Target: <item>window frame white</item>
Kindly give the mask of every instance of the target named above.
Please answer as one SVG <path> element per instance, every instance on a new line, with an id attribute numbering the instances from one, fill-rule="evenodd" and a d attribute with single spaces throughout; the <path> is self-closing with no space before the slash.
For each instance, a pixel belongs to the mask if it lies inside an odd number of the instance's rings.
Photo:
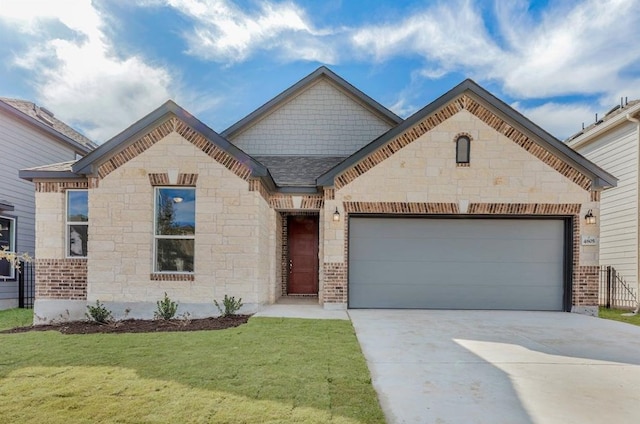
<path id="1" fill-rule="evenodd" d="M 65 191 L 65 257 L 68 259 L 84 259 L 88 258 L 88 233 L 90 220 L 88 206 L 88 189 L 69 189 Z M 87 221 L 69 221 L 69 194 L 72 192 L 87 192 Z M 70 234 L 71 226 L 87 226 L 87 247 L 86 251 L 82 256 L 70 254 Z"/>
<path id="2" fill-rule="evenodd" d="M 0 214 L 0 218 L 10 221 L 9 232 L 9 248 L 8 252 L 16 253 L 17 229 L 17 221 L 16 217 L 5 215 Z M 7 281 L 16 279 L 16 269 L 10 266 L 9 269 L 10 275 L 0 275 L 0 280 Z"/>
<path id="3" fill-rule="evenodd" d="M 165 189 L 182 190 L 192 190 L 194 195 L 194 202 L 197 202 L 196 192 L 196 188 L 191 186 L 154 186 L 153 197 L 153 246 L 152 269 L 153 274 L 172 275 L 194 275 L 195 271 L 195 242 L 196 232 L 195 225 L 196 217 L 195 206 L 194 209 L 194 235 L 159 235 L 157 227 L 158 209 L 158 200 L 159 190 Z M 157 258 L 158 242 L 161 239 L 187 240 L 193 240 L 194 245 L 193 266 L 193 271 L 162 271 L 158 269 L 158 256 Z"/>

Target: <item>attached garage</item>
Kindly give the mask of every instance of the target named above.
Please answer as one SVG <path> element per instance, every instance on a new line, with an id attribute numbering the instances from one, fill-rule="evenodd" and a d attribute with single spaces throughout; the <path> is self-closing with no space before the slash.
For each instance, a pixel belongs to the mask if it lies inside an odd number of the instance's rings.
<path id="1" fill-rule="evenodd" d="M 567 231 L 569 227 L 566 219 L 432 218 L 366 217 L 349 218 L 349 238 L 348 307 L 354 308 L 490 309 L 563 311 L 567 309 L 565 301 L 570 295 L 566 268 L 570 257 Z"/>

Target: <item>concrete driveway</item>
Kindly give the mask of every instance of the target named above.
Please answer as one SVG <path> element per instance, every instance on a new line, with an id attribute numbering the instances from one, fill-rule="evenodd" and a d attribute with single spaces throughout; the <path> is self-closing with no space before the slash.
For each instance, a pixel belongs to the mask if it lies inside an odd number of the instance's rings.
<path id="1" fill-rule="evenodd" d="M 564 313 L 484 311 L 351 310 L 349 314 L 370 369 L 374 385 L 389 423 L 597 423 L 608 422 L 617 423 L 638 422 L 640 418 L 640 327 L 581 315 Z"/>

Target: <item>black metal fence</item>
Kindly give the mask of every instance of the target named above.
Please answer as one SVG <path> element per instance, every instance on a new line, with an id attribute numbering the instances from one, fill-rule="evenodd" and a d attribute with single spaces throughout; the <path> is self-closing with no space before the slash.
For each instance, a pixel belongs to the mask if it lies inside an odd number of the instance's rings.
<path id="1" fill-rule="evenodd" d="M 600 270 L 599 305 L 607 308 L 624 309 L 635 309 L 638 305 L 637 295 L 635 287 L 631 287 L 617 271 L 611 266 L 602 266 Z"/>
<path id="2" fill-rule="evenodd" d="M 18 274 L 19 308 L 33 308 L 35 297 L 35 264 L 32 262 L 20 262 L 20 271 Z"/>

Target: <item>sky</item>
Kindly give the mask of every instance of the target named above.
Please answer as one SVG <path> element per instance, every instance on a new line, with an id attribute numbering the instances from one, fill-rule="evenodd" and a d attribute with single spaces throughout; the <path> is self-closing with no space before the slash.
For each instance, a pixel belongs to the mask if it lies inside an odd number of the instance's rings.
<path id="1" fill-rule="evenodd" d="M 34 101 L 99 144 L 112 138 L 170 98 L 217 132 L 221 132 L 323 64 L 404 119 L 469 77 L 561 140 L 567 138 L 621 102 L 619 98 L 640 99 L 640 0 L 435 0 L 323 0 L 38 0 L 0 0 L 0 96 Z"/>

